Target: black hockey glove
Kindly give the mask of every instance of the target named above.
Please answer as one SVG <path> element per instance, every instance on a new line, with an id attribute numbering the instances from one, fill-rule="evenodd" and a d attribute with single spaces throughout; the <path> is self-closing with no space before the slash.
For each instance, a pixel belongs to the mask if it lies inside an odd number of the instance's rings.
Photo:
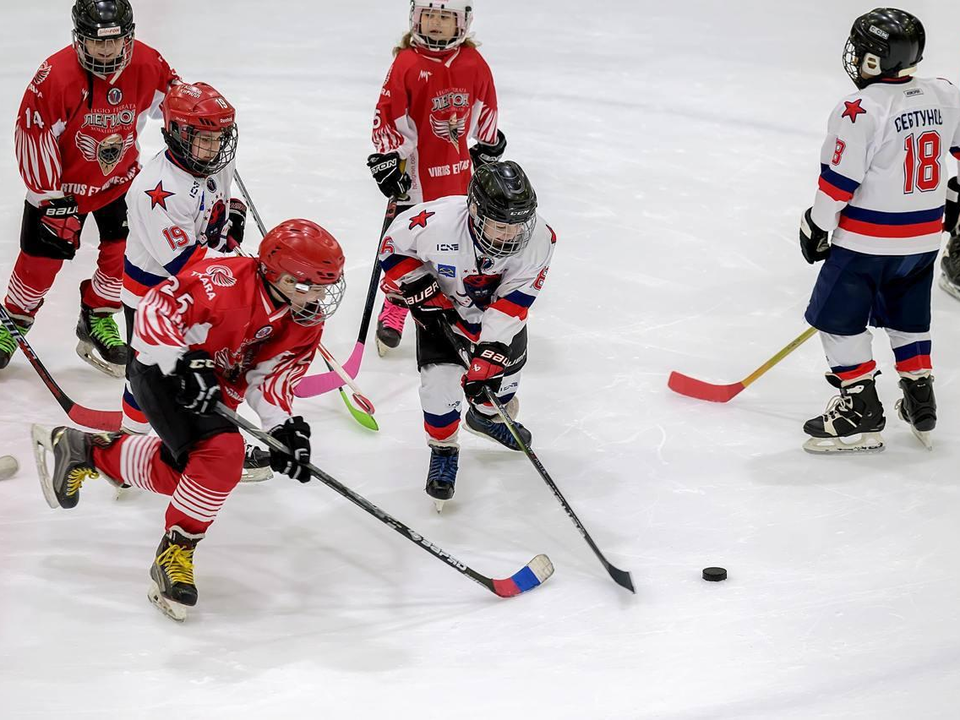
<path id="1" fill-rule="evenodd" d="M 452 302 L 443 292 L 434 276 L 427 274 L 399 286 L 403 301 L 407 306 L 416 321 L 426 328 L 439 321 L 449 321 L 451 313 L 455 313 Z"/>
<path id="2" fill-rule="evenodd" d="M 283 474 L 302 483 L 308 482 L 312 477 L 304 464 L 310 462 L 311 447 L 310 442 L 311 429 L 301 416 L 290 417 L 284 424 L 273 428 L 270 432 L 271 436 L 284 445 L 291 451 L 293 456 L 287 453 L 278 451 L 271 448 L 271 468 L 276 472 Z"/>
<path id="3" fill-rule="evenodd" d="M 397 151 L 384 154 L 375 153 L 368 156 L 367 165 L 381 192 L 388 198 L 398 198 L 406 196 L 412 184 L 411 177 L 400 167 L 401 159 Z"/>
<path id="4" fill-rule="evenodd" d="M 499 391 L 506 366 L 509 361 L 509 349 L 503 343 L 495 342 L 487 342 L 478 344 L 472 355 L 470 366 L 462 381 L 464 392 L 469 401 L 485 401 L 484 389 L 488 387 L 495 393 Z"/>
<path id="5" fill-rule="evenodd" d="M 948 180 L 944 216 L 943 230 L 952 235 L 956 233 L 960 219 L 960 182 L 956 176 Z"/>
<path id="6" fill-rule="evenodd" d="M 76 201 L 71 195 L 67 197 L 44 201 L 39 205 L 39 222 L 37 230 L 40 249 L 44 257 L 63 260 L 72 260 L 77 250 L 82 226 Z"/>
<path id="7" fill-rule="evenodd" d="M 229 229 L 227 233 L 225 247 L 227 251 L 233 251 L 242 244 L 244 238 L 245 224 L 247 212 L 247 207 L 242 200 L 235 198 L 231 198 L 229 205 Z"/>
<path id="8" fill-rule="evenodd" d="M 180 388 L 175 400 L 186 409 L 201 415 L 213 414 L 216 403 L 222 399 L 219 383 L 215 370 L 215 363 L 208 353 L 202 350 L 194 350 L 187 353 L 178 360 L 174 373 L 179 382 Z"/>
<path id="9" fill-rule="evenodd" d="M 806 261 L 811 264 L 824 260 L 829 256 L 830 248 L 828 233 L 817 226 L 812 219 L 812 207 L 802 215 L 799 234 L 801 252 Z"/>
<path id="10" fill-rule="evenodd" d="M 507 143 L 504 133 L 498 129 L 496 143 L 489 145 L 477 142 L 469 151 L 475 169 L 483 165 L 499 161 L 504 153 Z"/>

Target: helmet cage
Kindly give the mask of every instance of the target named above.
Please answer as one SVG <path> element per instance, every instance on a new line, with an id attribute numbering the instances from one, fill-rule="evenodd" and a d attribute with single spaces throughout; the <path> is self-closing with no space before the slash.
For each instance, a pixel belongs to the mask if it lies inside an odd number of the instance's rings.
<path id="1" fill-rule="evenodd" d="M 496 258 L 508 257 L 522 252 L 531 240 L 537 221 L 537 216 L 535 211 L 528 217 L 518 222 L 481 215 L 476 197 L 469 197 L 469 212 L 472 223 L 473 237 L 475 243 L 485 255 Z"/>
<path id="2" fill-rule="evenodd" d="M 467 3 L 461 2 L 446 2 L 442 0 L 411 0 L 411 5 L 409 23 L 412 43 L 434 51 L 449 50 L 459 46 L 467 39 L 469 35 L 473 17 L 472 7 Z M 440 40 L 423 33 L 421 29 L 422 15 L 424 11 L 431 12 L 452 13 L 456 19 L 456 33 L 452 39 Z"/>
<path id="3" fill-rule="evenodd" d="M 265 264 L 261 263 L 261 271 L 273 288 L 289 302 L 292 320 L 299 325 L 309 327 L 325 322 L 336 312 L 345 294 L 345 278 L 342 276 L 332 283 L 311 284 L 297 279 L 295 275 L 288 273 L 278 273 L 267 268 Z M 294 281 L 292 293 L 281 289 L 279 284 L 286 276 Z M 309 293 L 320 293 L 316 298 L 302 300 L 298 297 Z"/>
<path id="4" fill-rule="evenodd" d="M 73 43 L 80 65 L 87 71 L 102 77 L 108 77 L 120 72 L 128 66 L 132 59 L 134 48 L 134 27 L 131 23 L 129 31 L 123 34 L 116 32 L 122 29 L 118 26 L 100 29 L 101 36 L 93 36 L 82 34 L 76 28 L 73 32 Z M 87 51 L 86 44 L 87 40 L 100 42 L 108 40 L 122 41 L 122 47 L 120 52 L 113 60 L 105 61 L 97 59 Z"/>
<path id="5" fill-rule="evenodd" d="M 238 130 L 236 124 L 232 124 L 220 130 L 220 147 L 217 155 L 209 160 L 201 160 L 194 155 L 193 146 L 198 133 L 202 131 L 216 131 L 216 127 L 198 127 L 171 121 L 169 129 L 164 129 L 162 133 L 165 141 L 171 152 L 179 163 L 190 172 L 202 176 L 209 176 L 215 174 L 226 167 L 236 156 L 238 137 Z"/>

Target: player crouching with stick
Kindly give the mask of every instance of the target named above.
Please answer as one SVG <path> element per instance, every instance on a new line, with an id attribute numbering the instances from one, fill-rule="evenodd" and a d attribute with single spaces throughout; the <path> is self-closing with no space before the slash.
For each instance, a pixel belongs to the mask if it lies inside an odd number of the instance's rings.
<path id="1" fill-rule="evenodd" d="M 150 600 L 172 619 L 184 620 L 187 607 L 197 604 L 193 552 L 241 476 L 245 446 L 236 426 L 213 411 L 218 401 L 235 410 L 245 397 L 272 436 L 293 451 L 294 457 L 274 451 L 270 460 L 274 470 L 305 483 L 310 477 L 301 463 L 310 462 L 310 428 L 303 418 L 292 414 L 293 388 L 309 367 L 321 338 L 324 323 L 336 310 L 344 293 L 344 258 L 339 244 L 327 231 L 309 220 L 287 220 L 266 234 L 257 257 L 230 257 L 201 261 L 150 290 L 138 306 L 132 346 L 136 353 L 128 369 L 132 392 L 159 437 L 85 432 L 61 426 L 51 431 L 34 426 L 34 442 L 54 454 L 54 471 L 47 472 L 45 452 L 38 448 L 38 468 L 45 497 L 50 507 L 75 508 L 83 481 L 101 474 L 116 485 L 125 484 L 172 496 L 166 512 L 165 531 L 151 569 Z"/>

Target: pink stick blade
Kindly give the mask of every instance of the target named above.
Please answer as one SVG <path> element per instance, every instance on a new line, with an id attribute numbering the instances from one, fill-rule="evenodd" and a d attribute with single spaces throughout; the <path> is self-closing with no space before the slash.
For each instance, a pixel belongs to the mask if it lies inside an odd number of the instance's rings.
<path id="1" fill-rule="evenodd" d="M 668 387 L 675 392 L 693 398 L 714 402 L 727 402 L 741 392 L 745 387 L 742 382 L 725 385 L 718 385 L 705 382 L 674 371 L 670 375 L 668 381 Z"/>
<path id="2" fill-rule="evenodd" d="M 335 390 L 346 384 L 334 370 L 303 377 L 294 392 L 297 397 L 311 397 Z M 363 343 L 358 342 L 347 361 L 342 367 L 351 378 L 355 379 L 359 371 L 364 347 Z"/>

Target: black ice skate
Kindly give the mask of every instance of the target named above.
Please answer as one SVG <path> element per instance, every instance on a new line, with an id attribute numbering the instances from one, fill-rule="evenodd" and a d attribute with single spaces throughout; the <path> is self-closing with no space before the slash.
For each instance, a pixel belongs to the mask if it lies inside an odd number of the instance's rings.
<path id="1" fill-rule="evenodd" d="M 909 424 L 913 433 L 929 451 L 933 448 L 929 433 L 935 428 L 937 419 L 936 410 L 936 402 L 933 387 L 934 378 L 930 376 L 915 379 L 901 377 L 899 385 L 903 393 L 903 398 L 897 402 L 895 407 L 900 418 Z"/>
<path id="2" fill-rule="evenodd" d="M 802 427 L 811 438 L 802 446 L 807 452 L 816 453 L 881 451 L 884 447 L 883 440 L 879 433 L 885 428 L 885 419 L 873 377 L 863 379 L 845 386 L 837 375 L 827 373 L 826 378 L 831 385 L 840 389 L 840 395 L 831 399 L 823 415 L 809 420 Z"/>
<path id="3" fill-rule="evenodd" d="M 378 354 L 383 358 L 389 351 L 398 347 L 401 340 L 405 319 L 409 311 L 405 308 L 390 301 L 385 300 L 378 318 L 376 334 L 376 339 Z"/>
<path id="4" fill-rule="evenodd" d="M 148 593 L 148 599 L 167 616 L 179 622 L 186 620 L 187 608 L 197 605 L 198 593 L 194 581 L 193 555 L 197 544 L 205 535 L 201 534 L 189 534 L 178 526 L 173 526 L 163 538 L 157 550 L 155 560 L 150 569 L 151 584 Z"/>
<path id="5" fill-rule="evenodd" d="M 271 459 L 270 452 L 253 445 L 245 445 L 245 456 L 241 478 L 241 482 L 248 483 L 254 483 L 269 480 L 273 477 L 273 470 L 271 466 Z"/>
<path id="6" fill-rule="evenodd" d="M 443 504 L 452 498 L 455 492 L 455 485 L 458 469 L 459 447 L 455 445 L 431 445 L 431 457 L 425 491 L 434 501 L 437 512 L 442 512 Z"/>
<path id="7" fill-rule="evenodd" d="M 35 457 L 42 491 L 49 506 L 55 509 L 59 508 L 70 509 L 78 505 L 81 486 L 87 479 L 99 477 L 100 473 L 93 463 L 93 450 L 94 446 L 107 447 L 120 437 L 120 433 L 87 433 L 71 428 L 61 426 L 52 430 L 33 424 L 32 431 Z M 52 452 L 54 457 L 54 467 L 51 474 L 46 463 L 46 451 Z M 104 475 L 113 484 L 119 486 L 118 482 Z"/>
<path id="8" fill-rule="evenodd" d="M 955 234 L 950 237 L 946 247 L 946 251 L 941 259 L 941 274 L 938 280 L 939 287 L 960 301 L 960 234 Z"/>
<path id="9" fill-rule="evenodd" d="M 76 330 L 76 334 L 79 341 L 76 349 L 77 353 L 85 362 L 112 377 L 123 378 L 129 355 L 129 348 L 122 340 L 117 325 L 111 312 L 96 310 L 82 305 Z"/>
<path id="10" fill-rule="evenodd" d="M 6 368 L 18 348 L 17 341 L 11 332 L 4 326 L 0 324 L 0 369 Z M 25 335 L 29 330 L 33 323 L 33 319 L 27 316 L 15 315 L 7 311 L 7 313 L 20 333 Z"/>
<path id="11" fill-rule="evenodd" d="M 471 406 L 465 417 L 466 429 L 474 434 L 491 439 L 512 450 L 521 451 L 521 448 L 507 426 L 499 416 L 488 416 L 478 411 Z M 524 443 L 529 448 L 533 439 L 530 431 L 517 421 L 513 419 L 513 424 Z M 515 396 L 506 406 L 507 412 L 511 419 L 516 417 L 520 404 Z"/>

